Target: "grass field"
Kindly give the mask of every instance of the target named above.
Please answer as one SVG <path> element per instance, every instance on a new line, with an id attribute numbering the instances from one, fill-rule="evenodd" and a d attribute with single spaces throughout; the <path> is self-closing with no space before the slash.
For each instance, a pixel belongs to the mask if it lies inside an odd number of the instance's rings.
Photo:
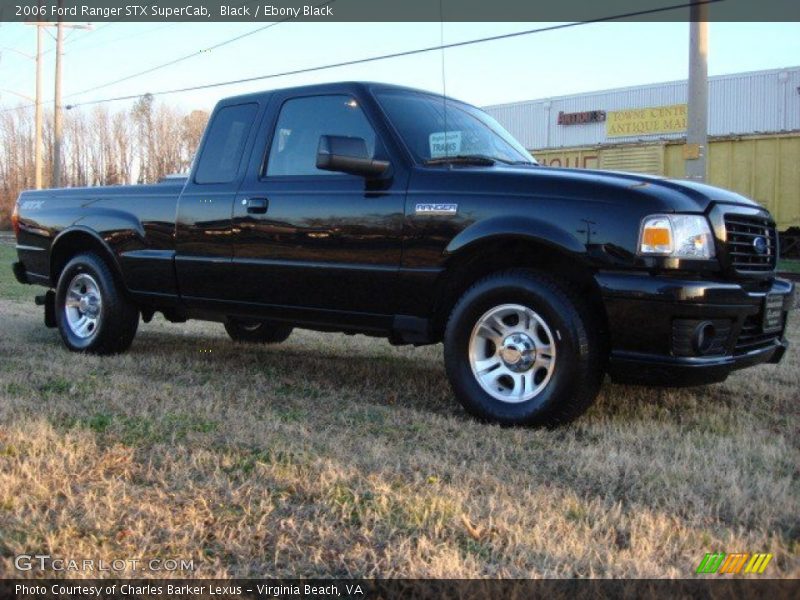
<path id="1" fill-rule="evenodd" d="M 194 560 L 193 576 L 514 577 L 691 577 L 706 551 L 774 553 L 764 577 L 800 577 L 800 355 L 794 346 L 782 364 L 743 371 L 714 386 L 673 391 L 605 384 L 595 407 L 574 425 L 554 431 L 486 426 L 469 419 L 450 395 L 441 363 L 441 348 L 398 349 L 381 340 L 297 331 L 280 347 L 250 347 L 229 342 L 220 324 L 171 325 L 158 318 L 142 326 L 131 350 L 123 356 L 104 358 L 69 354 L 30 300 L 42 289 L 18 285 L 10 275 L 11 247 L 1 246 L 0 257 L 0 577 L 18 576 L 12 557 L 22 553 L 109 560 L 116 558 L 177 558 Z M 136 570 L 125 575 L 146 577 L 164 574 Z M 800 339 L 796 316 L 789 337 Z"/>
<path id="2" fill-rule="evenodd" d="M 781 272 L 800 274 L 800 260 L 792 259 L 783 259 L 778 261 L 778 270 Z"/>

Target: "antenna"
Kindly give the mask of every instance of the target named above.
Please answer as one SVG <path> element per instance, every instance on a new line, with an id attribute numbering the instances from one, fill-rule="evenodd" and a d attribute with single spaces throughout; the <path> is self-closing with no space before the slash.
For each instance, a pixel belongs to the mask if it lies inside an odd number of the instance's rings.
<path id="1" fill-rule="evenodd" d="M 440 45 L 442 46 L 441 51 L 441 69 L 443 97 L 443 109 L 444 131 L 443 136 L 445 157 L 449 157 L 448 133 L 447 120 L 447 101 L 446 82 L 445 59 L 444 36 L 444 15 L 443 4 L 444 0 L 439 0 L 440 16 Z"/>

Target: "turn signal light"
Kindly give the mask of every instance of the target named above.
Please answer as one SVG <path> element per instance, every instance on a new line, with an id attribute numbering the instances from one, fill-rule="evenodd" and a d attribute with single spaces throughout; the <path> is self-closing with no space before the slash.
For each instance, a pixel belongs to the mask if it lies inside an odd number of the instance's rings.
<path id="1" fill-rule="evenodd" d="M 11 223 L 12 227 L 15 237 L 19 237 L 18 236 L 20 230 L 19 223 L 19 218 L 18 205 L 16 202 L 11 217 Z"/>
<path id="2" fill-rule="evenodd" d="M 668 217 L 652 217 L 644 220 L 642 231 L 640 248 L 643 253 L 654 254 L 667 254 L 671 252 L 673 248 L 672 239 L 672 227 Z"/>
<path id="3" fill-rule="evenodd" d="M 643 243 L 649 246 L 670 246 L 671 242 L 671 233 L 669 229 L 653 228 L 649 228 L 644 231 L 643 239 Z"/>

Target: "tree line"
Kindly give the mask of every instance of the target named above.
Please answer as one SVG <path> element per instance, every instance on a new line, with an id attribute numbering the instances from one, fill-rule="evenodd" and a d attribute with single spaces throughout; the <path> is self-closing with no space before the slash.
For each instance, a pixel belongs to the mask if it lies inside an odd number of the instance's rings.
<path id="1" fill-rule="evenodd" d="M 209 116 L 207 112 L 198 110 L 187 112 L 164 103 L 155 102 L 152 96 L 145 95 L 129 109 L 115 111 L 101 105 L 85 110 L 77 108 L 63 112 L 62 164 L 61 183 L 68 187 L 156 182 L 167 174 L 186 172 L 189 168 Z M 35 187 L 34 145 L 35 141 L 34 111 L 21 107 L 0 112 L 0 228 L 8 228 L 14 204 L 20 192 Z M 43 188 L 50 187 L 53 170 L 53 113 L 45 110 L 43 118 Z"/>

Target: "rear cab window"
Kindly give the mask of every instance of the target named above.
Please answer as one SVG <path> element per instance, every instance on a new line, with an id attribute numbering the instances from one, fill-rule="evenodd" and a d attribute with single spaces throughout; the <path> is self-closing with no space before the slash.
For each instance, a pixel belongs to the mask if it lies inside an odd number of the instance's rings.
<path id="1" fill-rule="evenodd" d="M 233 182 L 236 178 L 241 162 L 246 141 L 258 109 L 258 103 L 249 103 L 223 107 L 218 110 L 210 126 L 201 155 L 198 161 L 194 179 L 196 184 L 221 184 Z"/>

